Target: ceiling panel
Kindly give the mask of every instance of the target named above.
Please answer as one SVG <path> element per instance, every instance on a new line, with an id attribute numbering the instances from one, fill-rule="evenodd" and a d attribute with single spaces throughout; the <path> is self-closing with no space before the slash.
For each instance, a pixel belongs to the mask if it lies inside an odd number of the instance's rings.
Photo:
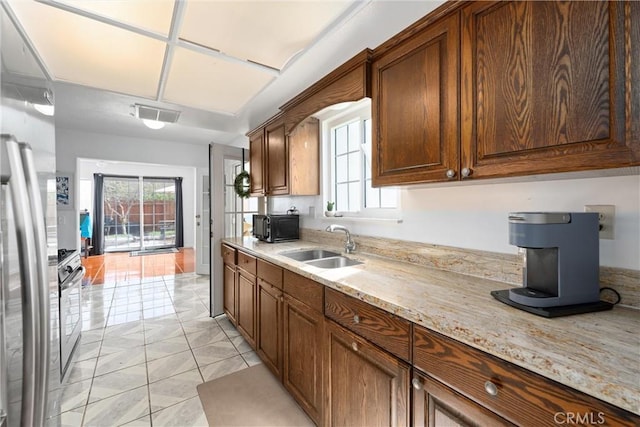
<path id="1" fill-rule="evenodd" d="M 55 2 L 60 3 L 121 22 L 146 30 L 158 33 L 164 35 L 168 35 L 171 23 L 174 5 L 174 0 L 139 0 L 135 1 L 123 0 L 54 0 Z"/>
<path id="2" fill-rule="evenodd" d="M 7 70 L 3 69 L 3 80 L 6 79 L 5 71 L 15 75 L 34 77 L 44 80 L 46 79 L 40 67 L 32 55 L 28 53 L 28 48 L 14 26 L 9 19 L 4 10 L 0 8 L 1 21 L 0 22 L 0 39 L 2 47 L 1 53 L 2 57 L 2 66 Z"/>
<path id="3" fill-rule="evenodd" d="M 71 13 L 65 12 L 53 7 L 30 1 L 18 1 L 12 0 L 11 6 L 55 79 L 150 98 L 156 96 L 165 50 L 165 43 L 105 24 Z"/>
<path id="4" fill-rule="evenodd" d="M 163 101 L 186 105 L 211 111 L 227 112 L 234 114 L 243 106 L 257 93 L 274 78 L 270 73 L 234 62 L 229 62 L 182 48 L 175 48 L 173 59 L 166 84 Z"/>
<path id="5" fill-rule="evenodd" d="M 183 39 L 218 50 L 224 53 L 238 58 L 251 60 L 281 70 L 290 58 L 306 47 L 326 28 L 345 11 L 352 1 L 342 0 L 328 1 L 191 1 L 187 2 L 179 37 Z"/>

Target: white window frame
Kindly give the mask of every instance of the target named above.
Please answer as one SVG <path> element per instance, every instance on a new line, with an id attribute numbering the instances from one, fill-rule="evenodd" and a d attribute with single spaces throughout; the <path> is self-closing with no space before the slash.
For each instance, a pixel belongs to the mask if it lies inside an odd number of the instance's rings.
<path id="1" fill-rule="evenodd" d="M 340 111 L 332 111 L 330 107 L 319 115 L 321 121 L 322 135 L 323 158 L 322 177 L 323 175 L 322 213 L 326 208 L 327 201 L 335 201 L 335 152 L 335 146 L 332 135 L 335 128 L 357 121 L 361 123 L 360 133 L 364 132 L 364 121 L 371 118 L 371 104 L 369 98 L 355 103 Z M 364 161 L 364 156 L 361 152 L 360 205 L 358 211 L 343 212 L 338 210 L 338 214 L 343 218 L 356 220 L 360 219 L 369 220 L 375 219 L 400 221 L 401 212 L 400 203 L 400 189 L 396 187 L 385 187 L 396 189 L 396 208 L 365 208 L 365 168 L 370 167 Z"/>

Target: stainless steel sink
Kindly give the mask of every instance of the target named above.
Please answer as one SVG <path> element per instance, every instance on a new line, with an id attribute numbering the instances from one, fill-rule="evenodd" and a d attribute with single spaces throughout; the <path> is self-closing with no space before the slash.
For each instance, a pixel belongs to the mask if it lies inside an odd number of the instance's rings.
<path id="1" fill-rule="evenodd" d="M 310 250 L 299 250 L 283 252 L 280 255 L 320 268 L 329 269 L 338 268 L 362 264 L 362 262 L 358 261 L 342 256 L 338 253 L 322 249 L 312 249 Z"/>
<path id="2" fill-rule="evenodd" d="M 324 258 L 334 257 L 339 256 L 339 253 L 334 252 L 321 249 L 311 249 L 313 250 L 292 251 L 284 252 L 280 254 L 294 260 L 304 262 L 312 260 L 318 260 Z"/>
<path id="3" fill-rule="evenodd" d="M 308 261 L 306 263 L 313 266 L 320 268 L 330 269 L 351 266 L 362 264 L 362 262 L 341 256 L 337 256 L 335 257 L 331 257 L 320 259 Z"/>

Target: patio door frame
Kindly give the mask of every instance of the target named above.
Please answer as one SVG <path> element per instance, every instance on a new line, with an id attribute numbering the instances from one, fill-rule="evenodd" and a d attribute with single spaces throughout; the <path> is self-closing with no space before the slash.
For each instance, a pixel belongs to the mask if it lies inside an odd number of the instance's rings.
<path id="1" fill-rule="evenodd" d="M 171 183 L 175 184 L 177 178 L 173 177 L 163 177 L 135 175 L 103 175 L 105 181 L 112 179 L 120 179 L 124 180 L 129 179 L 134 179 L 138 180 L 138 199 L 137 199 L 139 206 L 139 245 L 136 247 L 130 247 L 119 249 L 116 247 L 115 249 L 111 248 L 105 244 L 104 248 L 105 252 L 123 252 L 140 250 L 141 251 L 151 247 L 156 248 L 166 248 L 177 247 L 175 236 L 173 244 L 157 245 L 145 245 L 144 229 L 145 225 L 144 198 L 144 186 L 145 180 L 163 180 L 167 181 L 167 184 Z M 174 230 L 177 219 L 177 208 L 174 195 Z M 104 192 L 102 202 L 106 218 L 105 200 L 106 192 Z M 105 241 L 107 235 L 105 232 Z"/>

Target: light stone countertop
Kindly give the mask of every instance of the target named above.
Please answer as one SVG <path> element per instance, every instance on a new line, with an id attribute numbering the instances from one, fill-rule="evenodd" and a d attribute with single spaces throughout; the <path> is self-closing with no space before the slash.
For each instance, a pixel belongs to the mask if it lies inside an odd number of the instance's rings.
<path id="1" fill-rule="evenodd" d="M 345 256 L 364 262 L 359 265 L 334 269 L 322 269 L 296 261 L 279 254 L 286 251 L 323 247 L 342 253 L 342 248 L 324 246 L 317 243 L 301 241 L 270 244 L 251 238 L 223 239 L 223 241 L 290 270 L 437 332 L 634 413 L 640 415 L 640 310 L 618 307 L 609 311 L 548 319 L 518 310 L 497 301 L 490 295 L 490 291 L 511 288 L 509 284 L 421 266 L 366 254 L 354 253 Z"/>

